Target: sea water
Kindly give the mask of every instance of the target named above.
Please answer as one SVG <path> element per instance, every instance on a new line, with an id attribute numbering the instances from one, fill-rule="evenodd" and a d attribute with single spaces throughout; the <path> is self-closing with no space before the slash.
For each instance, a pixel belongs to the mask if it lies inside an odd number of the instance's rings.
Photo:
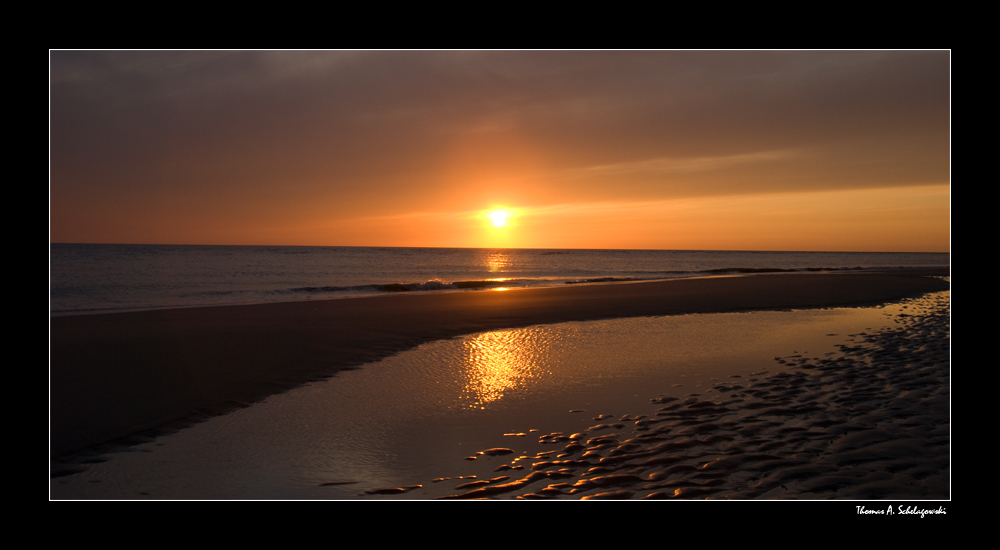
<path id="1" fill-rule="evenodd" d="M 95 313 L 144 309 L 346 298 L 391 292 L 475 291 L 487 288 L 524 288 L 581 284 L 611 284 L 635 281 L 727 274 L 794 271 L 857 270 L 950 265 L 950 253 L 901 253 L 540 249 L 249 246 L 77 244 L 50 244 L 50 314 L 55 315 Z"/>

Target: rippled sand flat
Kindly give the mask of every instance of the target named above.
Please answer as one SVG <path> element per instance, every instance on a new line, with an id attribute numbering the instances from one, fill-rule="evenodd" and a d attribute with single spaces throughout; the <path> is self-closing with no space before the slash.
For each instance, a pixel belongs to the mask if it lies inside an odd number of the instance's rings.
<path id="1" fill-rule="evenodd" d="M 441 498 L 602 499 L 950 499 L 950 361 L 948 296 L 940 294 L 910 302 L 891 329 L 856 335 L 856 344 L 838 346 L 838 352 L 815 356 L 794 355 L 773 358 L 777 364 L 790 366 L 790 370 L 776 373 L 760 372 L 713 385 L 710 389 L 680 398 L 665 396 L 651 398 L 651 406 L 608 423 L 608 415 L 594 416 L 592 428 L 572 434 L 554 433 L 538 435 L 538 443 L 554 449 L 520 456 L 496 466 L 496 472 L 517 472 L 476 484 L 463 483 Z"/>

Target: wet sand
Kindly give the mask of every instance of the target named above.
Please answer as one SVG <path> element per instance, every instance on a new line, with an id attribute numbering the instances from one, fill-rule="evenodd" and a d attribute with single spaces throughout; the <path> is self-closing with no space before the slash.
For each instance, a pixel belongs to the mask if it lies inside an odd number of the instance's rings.
<path id="1" fill-rule="evenodd" d="M 839 345 L 837 351 L 816 356 L 793 355 L 773 358 L 777 368 L 715 384 L 710 389 L 678 397 L 662 395 L 651 399 L 651 409 L 621 416 L 594 415 L 589 428 L 575 433 L 518 434 L 538 438 L 537 452 L 519 455 L 509 447 L 487 448 L 467 458 L 496 465 L 492 474 L 469 475 L 457 464 L 454 470 L 463 474 L 405 486 L 370 489 L 368 495 L 431 494 L 433 499 L 623 499 L 944 500 L 951 499 L 950 440 L 950 318 L 947 292 L 911 300 L 895 320 L 897 327 L 855 335 L 852 343 Z"/>
<path id="2" fill-rule="evenodd" d="M 169 310 L 52 318 L 50 338 L 50 444 L 53 457 L 150 430 L 167 430 L 244 405 L 310 380 L 325 378 L 342 369 L 372 361 L 428 341 L 494 329 L 583 320 L 686 313 L 849 305 L 876 302 L 947 288 L 948 283 L 920 275 L 947 275 L 945 270 L 935 272 L 899 271 L 884 273 L 805 274 L 680 280 L 648 283 L 490 292 L 442 293 L 294 303 Z M 723 402 L 695 406 L 700 401 L 679 404 L 679 409 L 726 415 L 736 404 Z M 719 425 L 721 437 L 728 437 L 725 424 L 736 420 L 723 416 L 708 422 Z M 769 403 L 767 394 L 746 396 L 740 398 Z M 846 384 L 819 380 L 820 386 Z M 777 395 L 774 407 L 787 407 Z M 540 475 L 559 469 L 539 468 Z M 690 416 L 676 422 L 703 418 Z"/>

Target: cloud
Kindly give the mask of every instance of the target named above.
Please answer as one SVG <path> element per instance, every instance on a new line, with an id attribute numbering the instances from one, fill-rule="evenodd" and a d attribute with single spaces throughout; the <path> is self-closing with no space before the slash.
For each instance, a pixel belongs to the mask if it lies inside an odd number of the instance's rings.
<path id="1" fill-rule="evenodd" d="M 50 55 L 50 102 L 51 189 L 53 212 L 91 216 L 93 224 L 127 207 L 166 217 L 197 209 L 229 212 L 243 223 L 276 212 L 312 212 L 322 204 L 332 218 L 438 209 L 434 201 L 474 201 L 476 195 L 540 202 L 570 195 L 586 200 L 666 199 L 684 196 L 947 183 L 949 170 L 950 52 L 223 52 L 97 52 L 53 51 Z M 445 208 L 459 210 L 476 206 L 447 203 Z"/>

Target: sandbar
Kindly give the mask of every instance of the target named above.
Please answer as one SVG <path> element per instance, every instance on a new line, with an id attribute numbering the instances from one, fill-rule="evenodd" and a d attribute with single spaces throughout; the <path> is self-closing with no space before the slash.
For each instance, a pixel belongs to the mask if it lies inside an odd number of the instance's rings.
<path id="1" fill-rule="evenodd" d="M 946 281 L 932 277 L 950 274 L 943 269 L 870 272 L 784 274 L 673 280 L 627 284 L 574 286 L 525 290 L 411 294 L 335 300 L 163 310 L 50 318 L 50 454 L 56 457 L 143 432 L 168 430 L 257 401 L 267 396 L 434 340 L 485 331 L 538 324 L 629 317 L 769 309 L 828 307 L 876 303 L 950 288 Z"/>

